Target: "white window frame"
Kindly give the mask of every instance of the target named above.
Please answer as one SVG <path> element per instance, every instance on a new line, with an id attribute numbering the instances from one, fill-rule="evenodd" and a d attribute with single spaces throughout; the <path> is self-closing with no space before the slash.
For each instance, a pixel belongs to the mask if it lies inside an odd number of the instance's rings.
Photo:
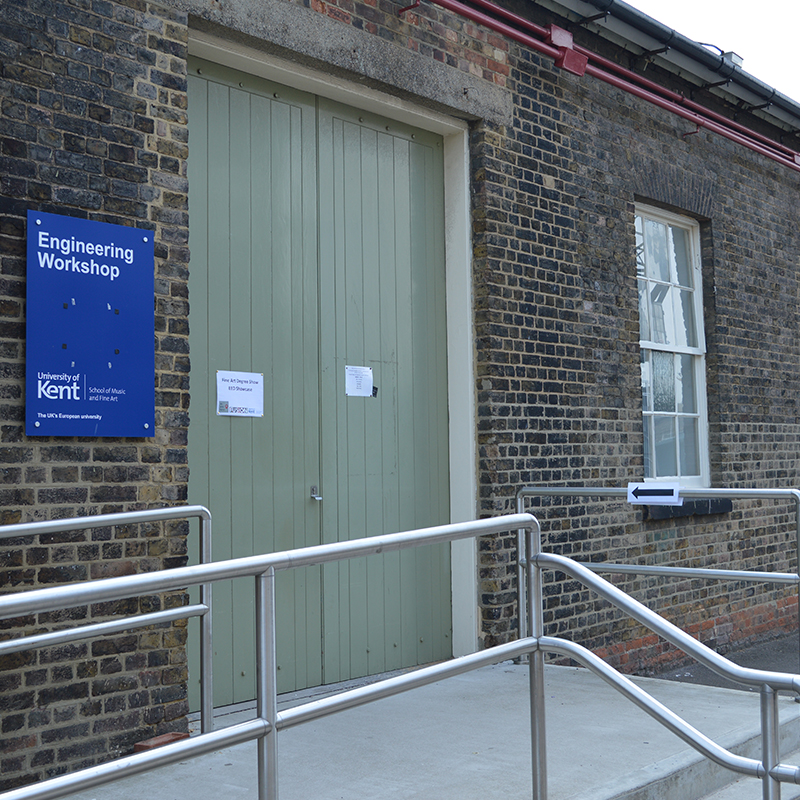
<path id="1" fill-rule="evenodd" d="M 702 267 L 700 253 L 700 226 L 695 220 L 646 205 L 637 204 L 635 209 L 636 219 L 650 220 L 685 231 L 692 281 L 692 302 L 694 317 L 695 346 L 659 343 L 643 336 L 640 305 L 640 347 L 643 356 L 654 353 L 667 353 L 691 356 L 695 393 L 696 413 L 686 414 L 677 410 L 665 413 L 655 411 L 652 385 L 648 396 L 644 390 L 644 369 L 642 375 L 643 430 L 645 435 L 650 437 L 649 447 L 645 442 L 645 458 L 648 452 L 655 463 L 657 452 L 655 440 L 655 419 L 660 418 L 671 418 L 675 420 L 675 434 L 679 440 L 678 421 L 683 417 L 697 418 L 698 458 L 699 475 L 658 475 L 654 464 L 651 475 L 647 474 L 647 463 L 643 467 L 645 481 L 660 482 L 677 482 L 682 486 L 707 488 L 710 484 L 709 448 L 705 359 L 706 355 L 703 314 L 702 281 Z M 665 281 L 637 274 L 637 291 L 642 279 L 652 286 L 678 287 L 675 265 L 670 263 L 670 281 Z M 676 454 L 677 469 L 680 474 L 680 454 Z M 639 242 L 637 237 L 636 264 L 639 260 Z M 652 332 L 652 320 L 647 321 Z M 678 393 L 678 384 L 676 379 L 676 396 Z"/>

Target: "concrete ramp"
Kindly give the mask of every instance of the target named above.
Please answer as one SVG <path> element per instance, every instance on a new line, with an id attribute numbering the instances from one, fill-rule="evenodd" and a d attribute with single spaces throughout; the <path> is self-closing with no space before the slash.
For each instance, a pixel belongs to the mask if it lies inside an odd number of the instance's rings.
<path id="1" fill-rule="evenodd" d="M 505 662 L 280 733 L 280 800 L 475 800 L 531 798 L 528 668 Z M 548 740 L 548 800 L 698 800 L 740 777 L 712 765 L 586 669 L 549 666 L 546 670 L 546 705 Z M 74 796 L 74 800 L 129 800 L 138 796 L 156 800 L 252 800 L 256 795 L 256 745 L 250 743 Z M 757 756 L 759 749 L 759 695 L 755 693 L 636 677 L 640 686 L 715 741 L 730 749 Z M 783 728 L 782 754 L 800 749 L 800 706 L 789 697 L 780 697 L 780 717 Z M 218 712 L 217 727 L 252 718 L 252 707 L 240 706 Z M 285 707 L 326 692 L 323 688 L 282 698 Z M 760 797 L 760 781 L 739 782 L 752 797 Z M 793 787 L 783 787 L 783 800 L 794 798 Z"/>

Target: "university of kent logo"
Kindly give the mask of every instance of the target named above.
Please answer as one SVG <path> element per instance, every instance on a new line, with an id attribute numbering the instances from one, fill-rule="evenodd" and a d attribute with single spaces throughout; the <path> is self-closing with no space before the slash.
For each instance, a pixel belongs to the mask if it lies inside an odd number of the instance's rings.
<path id="1" fill-rule="evenodd" d="M 38 399 L 59 400 L 81 400 L 79 383 L 80 375 L 73 375 L 65 373 L 59 374 L 53 374 L 45 372 L 38 372 L 38 380 L 37 395 Z"/>

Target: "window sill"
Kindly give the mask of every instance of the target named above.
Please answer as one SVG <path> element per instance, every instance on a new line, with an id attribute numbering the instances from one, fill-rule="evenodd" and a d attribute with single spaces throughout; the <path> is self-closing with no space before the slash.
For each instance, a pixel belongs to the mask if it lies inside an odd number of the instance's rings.
<path id="1" fill-rule="evenodd" d="M 695 516 L 703 516 L 727 513 L 732 510 L 732 500 L 724 498 L 716 498 L 712 499 L 688 500 L 681 506 L 643 506 L 643 520 L 655 520 L 674 519 Z"/>

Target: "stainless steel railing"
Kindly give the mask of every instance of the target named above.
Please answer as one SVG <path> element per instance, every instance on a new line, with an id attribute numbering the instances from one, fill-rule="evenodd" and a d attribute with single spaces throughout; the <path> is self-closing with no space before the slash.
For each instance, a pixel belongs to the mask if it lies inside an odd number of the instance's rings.
<path id="1" fill-rule="evenodd" d="M 0 597 L 0 619 L 157 592 L 162 592 L 248 576 L 254 578 L 257 614 L 256 674 L 257 684 L 256 718 L 219 731 L 206 730 L 186 740 L 1 794 L 0 800 L 50 800 L 246 741 L 257 741 L 258 800 L 278 800 L 277 740 L 280 730 L 506 659 L 530 654 L 531 760 L 533 800 L 547 800 L 544 653 L 549 652 L 570 656 L 590 669 L 703 754 L 727 768 L 762 779 L 764 800 L 780 800 L 780 782 L 800 783 L 800 768 L 779 763 L 777 691 L 788 690 L 800 694 L 800 677 L 736 666 L 578 563 L 564 557 L 542 553 L 539 523 L 531 514 L 517 514 L 492 519 L 462 523 L 169 570 L 28 591 Z M 523 559 L 529 587 L 526 604 L 532 635 L 519 640 L 278 712 L 275 648 L 275 571 L 509 531 L 522 530 L 527 557 Z M 555 569 L 569 574 L 642 623 L 717 672 L 737 682 L 761 687 L 762 760 L 740 757 L 720 747 L 580 645 L 544 635 L 542 620 L 542 570 Z M 187 606 L 179 611 L 209 617 L 207 608 Z M 16 641 L 29 647 L 36 636 Z"/>
<path id="2" fill-rule="evenodd" d="M 538 649 L 531 654 L 531 682 L 543 706 L 543 677 L 534 678 L 536 672 L 543 669 L 543 652 L 555 652 L 568 655 L 588 667 L 702 754 L 724 767 L 740 773 L 760 778 L 762 782 L 762 800 L 780 800 L 780 782 L 800 783 L 800 767 L 781 764 L 779 754 L 778 690 L 790 691 L 800 696 L 800 676 L 747 668 L 734 664 L 596 574 L 584 565 L 566 557 L 542 552 L 540 527 L 520 528 L 527 556 L 523 559 L 529 589 L 527 593 L 527 613 L 531 628 L 531 637 L 537 641 Z M 545 569 L 556 569 L 573 577 L 618 608 L 718 674 L 738 683 L 760 688 L 762 757 L 760 761 L 735 755 L 716 744 L 640 689 L 584 648 L 562 640 L 544 636 L 542 617 L 543 598 L 541 572 Z M 534 739 L 540 739 L 539 748 L 544 748 L 544 726 L 543 711 L 534 711 L 532 699 L 532 716 L 542 717 L 536 724 L 542 728 L 534 731 Z M 535 780 L 533 800 L 547 800 L 546 785 L 537 789 Z"/>
<path id="3" fill-rule="evenodd" d="M 732 580 L 756 583 L 783 583 L 794 584 L 800 593 L 800 576 L 796 573 L 787 573 L 701 568 L 684 568 L 599 562 L 584 564 L 586 568 L 596 572 L 641 575 L 683 577 L 711 580 Z M 798 568 L 800 572 L 800 489 L 694 489 L 680 487 L 679 496 L 688 499 L 782 499 L 792 501 L 795 505 L 795 537 Z M 525 513 L 526 497 L 557 497 L 626 498 L 628 488 L 608 487 L 573 487 L 527 486 L 519 489 L 516 494 L 517 513 Z M 523 532 L 519 530 L 517 541 L 519 558 L 517 580 L 519 608 L 525 607 L 525 594 L 527 583 L 524 570 L 526 552 Z M 528 635 L 527 618 L 519 613 L 519 635 L 521 639 Z M 798 624 L 800 627 L 800 602 L 798 602 Z"/>
<path id="4" fill-rule="evenodd" d="M 0 619 L 166 591 L 206 585 L 225 580 L 253 577 L 256 600 L 256 718 L 220 731 L 207 731 L 182 741 L 1 794 L 1 800 L 50 800 L 232 745 L 256 740 L 258 755 L 258 795 L 261 800 L 276 800 L 278 795 L 277 736 L 281 729 L 483 666 L 519 656 L 537 647 L 535 641 L 517 642 L 416 671 L 412 674 L 342 693 L 332 698 L 277 712 L 277 665 L 275 657 L 275 571 L 313 565 L 505 532 L 537 524 L 532 515 L 513 515 L 505 517 L 455 524 L 219 562 L 21 592 L 0 597 Z M 72 520 L 76 527 L 97 527 L 102 523 L 99 517 Z M 208 619 L 207 608 L 187 606 L 180 609 L 188 616 L 197 613 Z M 174 518 L 179 518 L 185 509 L 173 509 Z M 18 639 L 20 649 L 27 639 Z M 9 535 L 20 535 L 19 528 Z"/>

